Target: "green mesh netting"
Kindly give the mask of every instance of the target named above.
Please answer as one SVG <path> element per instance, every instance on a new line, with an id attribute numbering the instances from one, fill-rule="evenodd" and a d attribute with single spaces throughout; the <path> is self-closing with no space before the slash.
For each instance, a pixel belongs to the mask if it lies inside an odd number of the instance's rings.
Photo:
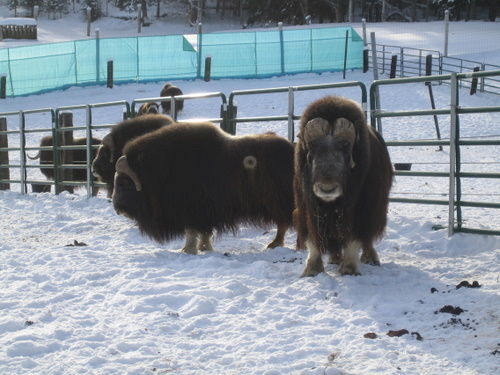
<path id="1" fill-rule="evenodd" d="M 211 56 L 211 78 L 255 78 L 307 72 L 337 71 L 344 69 L 345 44 L 348 40 L 346 69 L 362 68 L 363 41 L 351 27 L 331 28 L 322 28 L 249 32 L 232 32 L 184 35 L 95 39 L 0 49 L 0 74 L 7 77 L 7 96 L 17 96 L 50 91 L 77 85 L 104 84 L 107 78 L 107 61 L 113 60 L 113 77 L 115 83 L 201 78 L 204 73 L 206 57 Z"/>

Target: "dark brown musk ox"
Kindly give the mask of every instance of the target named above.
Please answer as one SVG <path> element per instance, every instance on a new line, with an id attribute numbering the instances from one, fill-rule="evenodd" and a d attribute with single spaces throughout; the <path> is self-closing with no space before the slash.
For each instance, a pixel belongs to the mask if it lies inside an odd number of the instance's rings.
<path id="1" fill-rule="evenodd" d="M 305 242 L 309 254 L 303 276 L 314 276 L 324 271 L 322 254 L 330 254 L 330 263 L 340 263 L 339 270 L 341 274 L 359 275 L 359 248 L 364 249 L 360 261 L 374 265 L 380 265 L 379 258 L 372 244 L 383 235 L 386 226 L 389 194 L 393 178 L 393 171 L 387 147 L 381 135 L 374 129 L 366 124 L 364 113 L 357 103 L 349 99 L 335 96 L 328 96 L 310 103 L 301 117 L 299 138 L 295 150 L 295 164 L 294 191 L 297 210 L 295 214 L 298 242 Z"/>
<path id="2" fill-rule="evenodd" d="M 26 155 L 31 160 L 40 159 L 40 166 L 54 163 L 54 157 L 53 150 L 40 150 L 35 156 Z M 87 149 L 82 149 L 80 150 L 67 150 L 64 152 L 72 152 L 73 164 L 87 165 Z M 72 174 L 72 181 L 87 181 L 87 169 L 73 169 Z M 40 170 L 45 177 L 49 180 L 54 180 L 54 169 L 51 167 L 41 167 Z M 42 138 L 40 142 L 40 147 L 53 147 L 53 137 L 49 135 Z M 50 186 L 46 185 L 32 184 L 33 192 L 50 192 Z M 82 137 L 80 138 L 74 138 L 72 145 L 86 146 L 87 142 L 87 137 Z M 91 138 L 91 145 L 97 145 L 101 144 L 101 140 L 97 138 Z M 91 154 L 92 160 L 96 154 L 96 149 L 92 147 Z M 95 196 L 98 192 L 98 188 L 94 187 L 92 194 Z M 71 193 L 75 189 L 72 187 L 66 187 Z"/>
<path id="3" fill-rule="evenodd" d="M 158 114 L 145 114 L 131 119 L 125 120 L 113 126 L 110 132 L 104 137 L 95 157 L 92 164 L 92 172 L 100 181 L 106 183 L 107 195 L 111 197 L 114 187 L 115 163 L 122 154 L 122 149 L 128 141 L 173 123 L 173 121 L 169 116 Z"/>
<path id="4" fill-rule="evenodd" d="M 159 114 L 160 112 L 159 105 L 155 102 L 146 102 L 141 105 L 138 110 L 137 115 L 138 116 L 144 115 L 147 114 Z"/>
<path id="5" fill-rule="evenodd" d="M 160 93 L 160 97 L 167 97 L 183 95 L 182 90 L 176 86 L 175 86 L 170 83 L 165 83 Z M 171 104 L 170 100 L 166 100 L 161 102 L 161 106 L 163 110 L 163 113 L 167 114 L 171 114 Z M 176 100 L 175 106 L 176 112 L 176 116 L 178 112 L 183 111 L 184 103 L 184 99 L 179 99 L 181 100 Z"/>
<path id="6" fill-rule="evenodd" d="M 190 232 L 210 236 L 214 230 L 220 233 L 237 231 L 239 224 L 245 223 L 257 226 L 278 225 L 276 237 L 268 247 L 283 246 L 285 232 L 291 226 L 293 205 L 293 145 L 286 139 L 271 133 L 243 136 L 230 136 L 210 122 L 200 123 L 177 123 L 131 141 L 124 148 L 123 155 L 116 164 L 115 185 L 113 204 L 116 211 L 136 221 L 142 233 L 161 243 Z M 184 252 L 196 253 L 196 239 L 192 239 L 190 248 L 188 237 Z"/>

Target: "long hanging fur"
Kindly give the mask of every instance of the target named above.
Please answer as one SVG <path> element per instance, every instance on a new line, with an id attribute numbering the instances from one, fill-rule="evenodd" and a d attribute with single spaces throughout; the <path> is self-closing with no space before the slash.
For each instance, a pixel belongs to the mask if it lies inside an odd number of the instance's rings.
<path id="1" fill-rule="evenodd" d="M 293 145 L 287 140 L 271 133 L 240 137 L 228 135 L 211 123 L 178 123 L 142 136 L 128 143 L 123 150 L 128 163 L 141 182 L 142 188 L 141 192 L 116 189 L 114 200 L 126 205 L 125 210 L 131 212 L 141 231 L 160 243 L 184 234 L 185 227 L 204 233 L 215 230 L 220 233 L 236 231 L 240 223 L 247 223 L 259 226 L 274 224 L 290 226 L 292 221 L 293 199 Z"/>

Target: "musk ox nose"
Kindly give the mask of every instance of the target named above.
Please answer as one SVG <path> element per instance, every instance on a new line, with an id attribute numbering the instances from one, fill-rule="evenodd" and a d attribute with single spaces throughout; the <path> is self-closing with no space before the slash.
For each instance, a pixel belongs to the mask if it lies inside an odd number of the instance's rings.
<path id="1" fill-rule="evenodd" d="M 316 182 L 313 187 L 314 193 L 320 199 L 327 202 L 331 202 L 341 196 L 343 192 L 342 187 L 339 182 Z"/>

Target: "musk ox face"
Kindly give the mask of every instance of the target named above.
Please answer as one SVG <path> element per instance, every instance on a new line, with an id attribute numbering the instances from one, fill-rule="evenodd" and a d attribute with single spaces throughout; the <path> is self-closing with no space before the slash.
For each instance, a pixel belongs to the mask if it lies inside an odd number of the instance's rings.
<path id="1" fill-rule="evenodd" d="M 143 103 L 139 108 L 137 115 L 139 116 L 147 114 L 158 114 L 160 113 L 159 106 L 157 103 L 153 102 L 145 102 L 147 103 Z"/>
<path id="2" fill-rule="evenodd" d="M 352 169 L 355 165 L 352 156 L 352 150 L 356 136 L 354 124 L 345 118 L 338 118 L 332 126 L 327 120 L 320 118 L 316 118 L 309 121 L 306 125 L 302 136 L 307 152 L 307 162 L 309 166 L 311 174 L 312 189 L 315 196 L 319 199 L 325 202 L 333 202 L 343 196 Z"/>

